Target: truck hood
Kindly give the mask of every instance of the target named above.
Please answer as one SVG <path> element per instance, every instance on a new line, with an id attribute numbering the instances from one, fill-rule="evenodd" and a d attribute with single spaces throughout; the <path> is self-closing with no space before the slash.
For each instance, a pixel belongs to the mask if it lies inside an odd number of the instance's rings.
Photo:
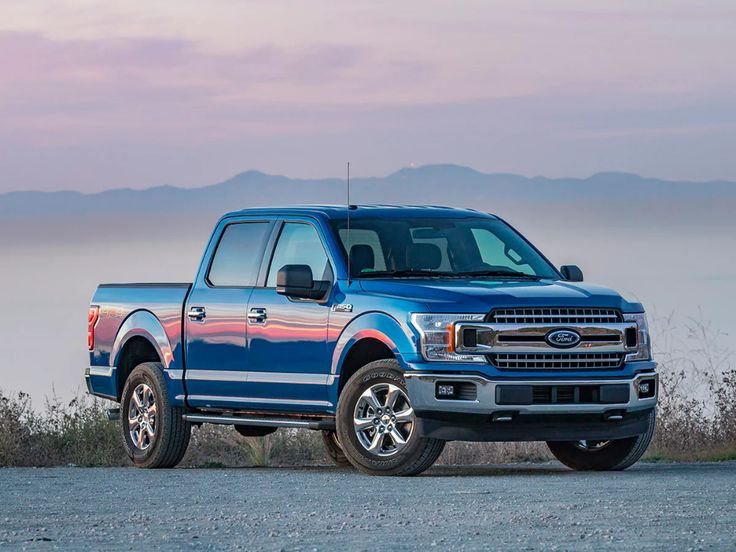
<path id="1" fill-rule="evenodd" d="M 408 279 L 364 279 L 359 281 L 365 294 L 396 300 L 408 300 L 425 304 L 430 312 L 487 312 L 493 308 L 504 307 L 583 307 L 616 308 L 624 312 L 643 312 L 642 304 L 627 301 L 612 289 L 592 284 L 551 280 L 529 281 L 519 281 L 484 279 Z"/>

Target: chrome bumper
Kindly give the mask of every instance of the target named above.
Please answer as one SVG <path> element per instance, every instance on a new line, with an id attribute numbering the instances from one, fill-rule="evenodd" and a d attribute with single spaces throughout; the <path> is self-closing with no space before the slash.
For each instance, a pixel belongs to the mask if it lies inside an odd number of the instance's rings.
<path id="1" fill-rule="evenodd" d="M 602 414 L 615 410 L 628 412 L 649 409 L 656 405 L 658 393 L 658 375 L 654 373 L 644 373 L 628 379 L 513 379 L 493 380 L 477 375 L 469 375 L 404 372 L 405 379 L 412 406 L 417 413 L 443 413 L 492 414 L 496 412 L 512 412 L 520 414 Z M 629 388 L 628 400 L 624 402 L 590 403 L 518 404 L 498 403 L 499 387 L 506 386 L 600 386 L 628 384 Z M 441 399 L 436 398 L 437 382 L 467 382 L 475 384 L 477 389 L 477 398 L 473 400 Z M 654 396 L 646 398 L 639 398 L 639 384 L 643 380 L 655 380 Z"/>

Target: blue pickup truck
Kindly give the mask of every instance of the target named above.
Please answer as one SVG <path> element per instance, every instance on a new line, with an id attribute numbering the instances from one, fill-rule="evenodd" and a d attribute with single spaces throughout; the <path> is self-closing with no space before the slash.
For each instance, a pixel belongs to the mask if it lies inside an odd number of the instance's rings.
<path id="1" fill-rule="evenodd" d="M 334 462 L 377 475 L 416 475 L 434 464 L 447 441 L 546 441 L 555 458 L 577 470 L 619 470 L 634 464 L 646 450 L 654 431 L 658 381 L 642 304 L 627 301 L 611 289 L 583 283 L 582 271 L 573 264 L 556 269 L 534 246 L 502 219 L 479 211 L 438 207 L 354 205 L 248 209 L 224 215 L 215 226 L 193 283 L 103 284 L 96 290 L 89 310 L 87 387 L 92 394 L 121 403 L 111 414 L 119 417 L 123 444 L 134 465 L 151 468 L 176 466 L 186 452 L 192 424 L 231 424 L 241 435 L 262 436 L 284 427 L 319 430 Z"/>

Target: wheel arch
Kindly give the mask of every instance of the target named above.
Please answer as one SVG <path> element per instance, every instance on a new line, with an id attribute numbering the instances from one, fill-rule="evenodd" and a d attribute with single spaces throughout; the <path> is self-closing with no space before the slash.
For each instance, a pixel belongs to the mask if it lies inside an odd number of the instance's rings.
<path id="1" fill-rule="evenodd" d="M 114 370 L 116 383 L 116 395 L 119 401 L 125 381 L 135 367 L 144 362 L 157 362 L 162 364 L 167 377 L 172 377 L 168 372 L 168 367 L 175 361 L 172 346 L 162 325 L 152 312 L 145 310 L 138 310 L 130 314 L 125 320 L 119 329 L 114 341 L 110 357 L 111 366 Z"/>
<path id="2" fill-rule="evenodd" d="M 373 312 L 364 314 L 354 319 L 346 326 L 338 339 L 333 355 L 331 374 L 338 376 L 337 384 L 333 386 L 331 401 L 336 404 L 340 391 L 355 372 L 367 363 L 384 358 L 395 358 L 404 370 L 406 366 L 402 357 L 402 351 L 412 351 L 415 347 L 411 338 L 396 319 L 384 313 Z"/>

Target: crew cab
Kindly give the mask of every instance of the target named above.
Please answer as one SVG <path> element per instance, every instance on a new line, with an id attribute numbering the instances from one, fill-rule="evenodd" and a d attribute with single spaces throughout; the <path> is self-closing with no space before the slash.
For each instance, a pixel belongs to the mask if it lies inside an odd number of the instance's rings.
<path id="1" fill-rule="evenodd" d="M 248 209 L 227 214 L 216 223 L 193 283 L 105 284 L 98 286 L 89 308 L 87 386 L 91 394 L 117 401 L 124 447 L 135 465 L 150 468 L 175 466 L 186 452 L 192 424 L 230 424 L 243 435 L 265 435 L 283 427 L 319 430 L 334 462 L 377 475 L 416 475 L 434 464 L 447 441 L 546 441 L 554 456 L 573 469 L 622 470 L 637 461 L 647 448 L 654 430 L 658 383 L 643 306 L 607 288 L 584 283 L 581 270 L 575 266 L 554 267 L 531 243 L 499 217 L 469 209 L 406 206 L 354 205 Z"/>

